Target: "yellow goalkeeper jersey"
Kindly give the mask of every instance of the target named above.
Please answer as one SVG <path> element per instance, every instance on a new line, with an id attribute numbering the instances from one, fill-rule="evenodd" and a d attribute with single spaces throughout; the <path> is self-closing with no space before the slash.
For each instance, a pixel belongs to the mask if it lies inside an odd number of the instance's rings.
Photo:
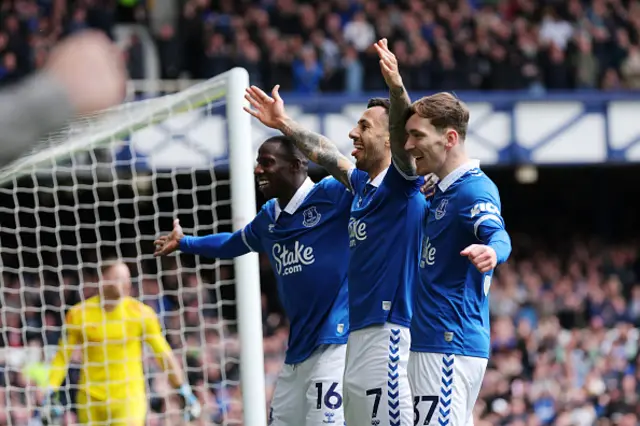
<path id="1" fill-rule="evenodd" d="M 59 349 L 52 363 L 49 381 L 51 389 L 57 390 L 66 376 L 67 367 L 73 350 L 80 347 L 83 357 L 79 387 L 93 398 L 101 400 L 130 398 L 145 395 L 145 380 L 143 372 L 142 347 L 145 341 L 158 357 L 172 351 L 162 333 L 157 315 L 150 307 L 131 297 L 126 297 L 111 311 L 107 311 L 102 308 L 99 296 L 95 296 L 71 308 L 66 315 L 65 329 L 59 344 Z"/>

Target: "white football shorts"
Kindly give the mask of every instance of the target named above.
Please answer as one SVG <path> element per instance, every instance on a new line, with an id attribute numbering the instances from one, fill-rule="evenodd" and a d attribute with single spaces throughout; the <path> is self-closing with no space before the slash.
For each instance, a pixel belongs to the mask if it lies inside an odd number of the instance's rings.
<path id="1" fill-rule="evenodd" d="M 285 364 L 277 381 L 269 412 L 269 425 L 278 426 L 318 426 L 328 424 L 343 426 L 344 422 L 343 380 L 346 352 L 346 344 L 340 345 L 324 345 L 317 348 L 311 356 L 301 363 L 293 365 Z"/>
<path id="2" fill-rule="evenodd" d="M 347 347 L 347 361 L 345 369 L 344 388 L 346 425 L 351 426 L 413 426 L 413 411 L 410 388 L 407 373 L 410 343 L 410 333 L 408 328 L 390 324 L 384 324 L 350 332 Z"/>
<path id="3" fill-rule="evenodd" d="M 415 425 L 464 426 L 473 426 L 473 409 L 479 393 L 487 366 L 488 360 L 483 358 L 435 353 L 411 352 L 408 368 L 416 420 Z"/>

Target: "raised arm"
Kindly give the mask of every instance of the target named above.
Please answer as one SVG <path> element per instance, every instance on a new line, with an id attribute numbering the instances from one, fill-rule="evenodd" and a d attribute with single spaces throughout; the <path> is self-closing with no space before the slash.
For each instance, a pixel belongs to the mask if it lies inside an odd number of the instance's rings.
<path id="1" fill-rule="evenodd" d="M 46 66 L 40 71 L 16 84 L 0 89 L 0 158 L 4 161 L 12 161 L 37 146 L 41 138 L 63 126 L 77 114 L 93 113 L 121 102 L 125 98 L 127 78 L 126 67 L 119 49 L 100 31 L 84 31 L 73 35 L 56 45 L 50 54 Z"/>
<path id="2" fill-rule="evenodd" d="M 285 135 L 292 138 L 297 147 L 312 161 L 324 168 L 334 177 L 348 188 L 351 187 L 348 176 L 350 170 L 354 168 L 353 163 L 341 153 L 333 142 L 324 136 L 306 129 L 287 115 L 284 107 L 284 103 L 278 92 L 280 86 L 275 86 L 270 96 L 256 86 L 252 86 L 247 89 L 245 97 L 254 109 L 244 107 L 247 112 L 256 118 L 266 126 L 280 131 Z"/>
<path id="3" fill-rule="evenodd" d="M 405 119 L 406 112 L 411 104 L 410 98 L 405 88 L 399 71 L 396 56 L 388 49 L 387 39 L 381 39 L 374 46 L 380 58 L 380 65 L 382 74 L 389 88 L 390 98 L 389 124 L 391 152 L 393 160 L 397 167 L 407 176 L 416 176 L 416 170 L 414 158 L 403 148 L 406 142 Z"/>
<path id="4" fill-rule="evenodd" d="M 312 161 L 326 169 L 330 174 L 347 187 L 350 188 L 348 173 L 355 166 L 338 149 L 336 145 L 330 140 L 324 136 L 306 129 L 293 120 L 288 117 L 282 121 L 279 130 L 284 134 L 292 138 L 299 149 Z"/>

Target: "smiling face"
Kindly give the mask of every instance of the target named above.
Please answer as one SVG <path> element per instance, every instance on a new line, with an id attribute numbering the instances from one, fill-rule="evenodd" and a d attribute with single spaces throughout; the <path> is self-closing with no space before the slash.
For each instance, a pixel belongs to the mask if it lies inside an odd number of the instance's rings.
<path id="1" fill-rule="evenodd" d="M 349 136 L 353 142 L 354 149 L 351 154 L 355 159 L 357 168 L 366 172 L 374 170 L 390 156 L 388 123 L 388 114 L 386 109 L 381 106 L 373 106 L 365 111 L 354 128 L 350 131 Z"/>
<path id="2" fill-rule="evenodd" d="M 254 169 L 254 174 L 260 191 L 267 199 L 278 198 L 292 191 L 295 182 L 294 175 L 300 172 L 305 165 L 302 161 L 294 156 L 292 152 L 288 152 L 281 139 L 274 138 L 266 141 L 260 147 L 258 152 L 257 163 Z"/>
<path id="3" fill-rule="evenodd" d="M 450 156 L 450 152 L 459 153 L 459 148 L 465 139 L 469 118 L 469 112 L 465 105 L 452 95 L 444 92 L 420 99 L 411 106 L 405 126 L 407 137 L 404 149 L 416 159 L 416 170 L 418 175 L 424 175 L 434 173 L 439 176 L 446 168 L 446 163 L 450 157 L 453 162 L 456 155 Z"/>
<path id="4" fill-rule="evenodd" d="M 430 173 L 436 173 L 441 170 L 445 162 L 448 150 L 457 143 L 458 136 L 455 130 L 449 129 L 442 131 L 433 126 L 430 119 L 424 118 L 414 113 L 407 121 L 405 127 L 408 137 L 404 148 L 415 158 L 416 164 L 416 171 L 418 175 L 426 175 Z"/>

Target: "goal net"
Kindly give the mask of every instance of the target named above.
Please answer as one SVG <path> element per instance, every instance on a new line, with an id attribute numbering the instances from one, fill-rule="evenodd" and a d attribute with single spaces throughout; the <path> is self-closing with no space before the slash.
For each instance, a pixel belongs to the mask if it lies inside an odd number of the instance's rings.
<path id="1" fill-rule="evenodd" d="M 138 100 L 71 122 L 64 130 L 49 136 L 38 149 L 0 170 L 0 239 L 2 276 L 0 330 L 0 424 L 16 425 L 39 424 L 37 403 L 47 388 L 50 365 L 64 330 L 65 314 L 70 307 L 100 293 L 101 266 L 106 258 L 118 257 L 127 263 L 132 274 L 131 295 L 149 305 L 157 314 L 165 335 L 203 406 L 202 424 L 265 426 L 266 420 L 260 290 L 257 255 L 251 253 L 232 262 L 185 255 L 154 258 L 154 239 L 172 230 L 172 221 L 178 217 L 186 234 L 201 235 L 236 230 L 255 216 L 255 193 L 252 169 L 255 156 L 252 145 L 250 116 L 242 111 L 244 90 L 248 85 L 248 72 L 238 68 L 185 90 L 146 100 Z M 176 394 L 148 347 L 142 352 L 148 403 L 147 425 L 183 424 Z M 82 351 L 94 343 L 89 331 L 83 330 L 83 338 L 71 357 L 68 372 L 59 394 L 66 411 L 64 422 L 74 424 L 83 407 L 78 398 L 79 377 L 83 369 Z M 118 339 L 128 339 L 125 331 Z"/>

